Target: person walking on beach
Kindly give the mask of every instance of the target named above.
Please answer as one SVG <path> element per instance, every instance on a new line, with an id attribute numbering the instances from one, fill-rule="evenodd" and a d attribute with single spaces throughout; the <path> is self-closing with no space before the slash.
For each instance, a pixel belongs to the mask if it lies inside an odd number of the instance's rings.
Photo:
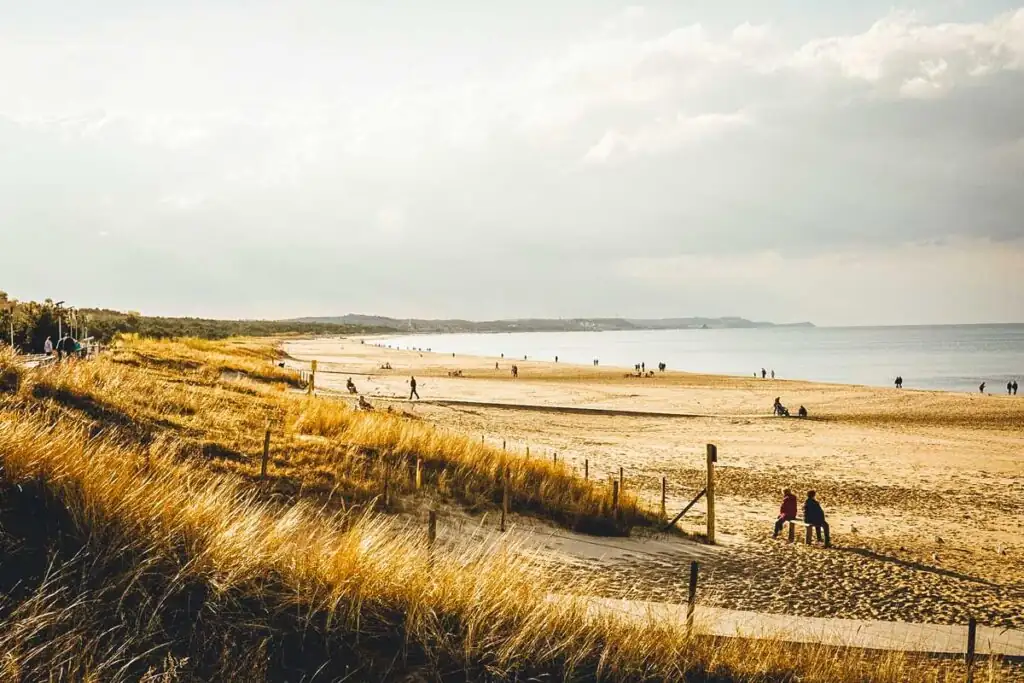
<path id="1" fill-rule="evenodd" d="M 797 498 L 790 489 L 786 488 L 783 492 L 783 500 L 780 509 L 780 513 L 775 523 L 774 529 L 773 538 L 777 538 L 785 523 L 794 520 L 797 515 Z"/>
<path id="2" fill-rule="evenodd" d="M 983 394 L 984 394 L 986 385 L 986 382 L 983 381 L 979 386 L 979 392 Z"/>
<path id="3" fill-rule="evenodd" d="M 825 514 L 820 504 L 816 499 L 816 491 L 812 490 L 807 492 L 807 498 L 803 506 L 803 514 L 805 524 L 812 526 L 816 532 L 817 539 L 820 543 L 823 539 L 825 547 L 830 547 L 830 529 L 825 517 Z M 822 536 L 824 530 L 824 540 Z"/>
<path id="4" fill-rule="evenodd" d="M 902 376 L 897 376 L 895 380 L 895 385 L 897 389 L 902 389 L 903 381 L 903 380 Z"/>
<path id="5" fill-rule="evenodd" d="M 421 399 L 417 391 L 417 382 L 414 376 L 410 376 L 410 386 L 411 388 L 409 400 L 413 400 L 414 395 L 416 399 Z"/>
<path id="6" fill-rule="evenodd" d="M 44 345 L 44 354 L 47 356 L 51 356 L 53 353 L 53 343 L 51 337 L 48 336 L 45 340 Z"/>
<path id="7" fill-rule="evenodd" d="M 1012 381 L 1008 381 L 1007 386 L 1006 384 L 1007 389 L 1007 393 L 1009 395 L 1007 396 L 1012 395 L 1012 390 L 1013 384 L 1012 386 Z"/>
<path id="8" fill-rule="evenodd" d="M 774 380 L 775 378 L 775 372 L 773 368 L 770 373 L 772 379 Z"/>
<path id="9" fill-rule="evenodd" d="M 762 368 L 761 373 L 762 379 L 765 379 L 767 375 L 767 370 L 766 372 L 765 368 Z"/>
<path id="10" fill-rule="evenodd" d="M 1014 396 L 1017 395 L 1018 388 L 1018 384 L 1016 380 L 1014 380 L 1012 384 L 1012 391 Z"/>

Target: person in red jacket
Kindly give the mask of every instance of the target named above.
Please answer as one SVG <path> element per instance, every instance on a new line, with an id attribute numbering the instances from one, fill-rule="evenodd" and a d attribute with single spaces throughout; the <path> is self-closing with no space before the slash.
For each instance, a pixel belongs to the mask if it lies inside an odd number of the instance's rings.
<path id="1" fill-rule="evenodd" d="M 797 515 L 797 506 L 798 502 L 796 497 L 789 488 L 783 490 L 784 497 L 780 509 L 780 513 L 776 521 L 774 529 L 773 538 L 777 537 L 786 522 L 794 520 Z"/>

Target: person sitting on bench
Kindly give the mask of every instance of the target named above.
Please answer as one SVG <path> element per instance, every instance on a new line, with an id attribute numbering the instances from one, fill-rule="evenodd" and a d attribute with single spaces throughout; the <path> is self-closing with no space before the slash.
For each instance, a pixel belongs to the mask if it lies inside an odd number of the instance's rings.
<path id="1" fill-rule="evenodd" d="M 806 408 L 802 405 L 799 408 L 798 413 L 799 417 L 804 418 L 808 417 L 808 412 Z"/>
<path id="2" fill-rule="evenodd" d="M 349 393 L 353 394 L 357 394 L 357 389 L 351 377 L 350 376 L 347 380 L 346 386 Z"/>
<path id="3" fill-rule="evenodd" d="M 794 520 L 797 515 L 797 498 L 790 489 L 786 488 L 783 492 L 784 496 L 780 509 L 780 513 L 775 523 L 774 529 L 773 538 L 777 538 L 785 523 Z"/>
<path id="4" fill-rule="evenodd" d="M 825 514 L 821 506 L 816 499 L 816 493 L 813 489 L 807 492 L 807 498 L 803 506 L 804 523 L 815 529 L 818 542 L 824 541 L 824 547 L 830 547 L 830 543 L 829 526 L 825 518 Z M 824 540 L 822 535 L 824 529 Z"/>
<path id="5" fill-rule="evenodd" d="M 359 396 L 358 404 L 358 408 L 362 410 L 369 411 L 373 411 L 373 406 L 366 400 L 364 396 Z"/>

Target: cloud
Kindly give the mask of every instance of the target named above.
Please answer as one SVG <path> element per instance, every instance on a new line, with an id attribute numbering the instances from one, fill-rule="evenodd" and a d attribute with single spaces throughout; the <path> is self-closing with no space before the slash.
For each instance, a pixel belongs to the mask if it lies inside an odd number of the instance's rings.
<path id="1" fill-rule="evenodd" d="M 710 141 L 715 137 L 726 133 L 732 128 L 753 124 L 753 118 L 746 110 L 725 114 L 702 114 L 694 116 L 679 114 L 665 121 L 657 121 L 629 133 L 623 133 L 613 129 L 605 132 L 599 141 L 587 151 L 583 158 L 585 162 L 600 163 L 607 162 L 618 156 L 647 155 L 670 153 L 686 145 Z"/>

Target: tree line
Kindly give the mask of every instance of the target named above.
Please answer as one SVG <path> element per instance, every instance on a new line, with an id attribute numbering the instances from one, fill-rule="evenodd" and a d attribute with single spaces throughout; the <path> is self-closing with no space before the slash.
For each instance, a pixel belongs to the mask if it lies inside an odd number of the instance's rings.
<path id="1" fill-rule="evenodd" d="M 62 334 L 70 334 L 80 341 L 87 336 L 101 343 L 109 342 L 116 334 L 129 333 L 156 338 L 195 337 L 207 339 L 218 339 L 234 336 L 268 336 L 286 334 L 361 334 L 394 332 L 388 328 L 316 322 L 255 320 L 221 320 L 200 318 L 145 316 L 140 313 L 91 308 L 77 308 L 49 299 L 42 302 L 13 300 L 6 292 L 0 291 L 0 343 L 11 344 L 22 353 L 41 353 L 48 336 L 55 344 Z"/>

